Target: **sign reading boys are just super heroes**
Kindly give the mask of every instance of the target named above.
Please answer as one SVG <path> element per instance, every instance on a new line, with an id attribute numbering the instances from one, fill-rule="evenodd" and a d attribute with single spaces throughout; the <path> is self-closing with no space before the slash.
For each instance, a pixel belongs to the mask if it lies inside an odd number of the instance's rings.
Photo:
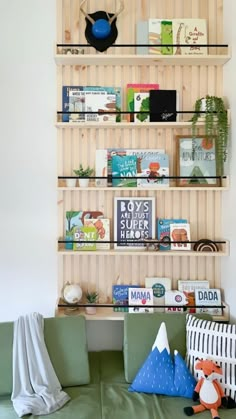
<path id="1" fill-rule="evenodd" d="M 127 198 L 114 198 L 114 241 L 117 241 L 114 246 L 115 249 L 139 249 L 145 248 L 144 243 L 138 243 L 138 241 L 142 241 L 149 238 L 155 238 L 155 198 Z"/>

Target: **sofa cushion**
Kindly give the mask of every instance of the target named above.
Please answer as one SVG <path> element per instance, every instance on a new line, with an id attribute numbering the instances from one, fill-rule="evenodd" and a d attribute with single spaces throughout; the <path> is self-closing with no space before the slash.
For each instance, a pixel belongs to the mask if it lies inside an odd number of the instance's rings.
<path id="1" fill-rule="evenodd" d="M 225 393 L 235 399 L 236 399 L 236 325 L 225 324 L 199 319 L 192 315 L 188 315 L 187 318 L 186 330 L 187 334 L 187 346 L 186 361 L 192 373 L 198 378 L 197 372 L 194 368 L 196 358 L 211 359 L 215 361 L 222 367 L 223 375 L 220 380 L 222 388 L 224 389 Z"/>
<path id="2" fill-rule="evenodd" d="M 155 339 L 158 330 L 162 322 L 165 322 L 169 341 L 170 350 L 173 353 L 175 349 L 184 357 L 186 352 L 186 316 L 182 313 L 157 313 L 140 313 L 138 314 L 126 313 L 124 321 L 124 343 L 123 347 L 124 355 L 124 359 L 125 377 L 128 383 L 131 383 L 134 379 L 140 367 L 147 357 Z"/>
<path id="3" fill-rule="evenodd" d="M 179 396 L 192 398 L 195 386 L 196 386 L 196 381 L 188 369 L 184 360 L 176 350 L 173 358 L 170 352 L 165 323 L 163 322 L 161 325 L 151 351 L 144 363 L 139 370 L 134 380 L 129 388 L 129 391 L 143 392 L 150 394 L 159 394 L 171 396 Z"/>
<path id="4" fill-rule="evenodd" d="M 55 318 L 48 318 L 44 319 L 44 331 L 45 341 L 51 361 L 60 382 L 63 387 L 85 384 L 89 383 L 90 378 L 85 323 L 85 319 L 82 315 L 77 317 Z M 13 335 L 13 330 L 14 322 L 8 323 L 0 323 L 0 395 L 4 395 L 11 394 L 12 390 L 12 357 Z"/>

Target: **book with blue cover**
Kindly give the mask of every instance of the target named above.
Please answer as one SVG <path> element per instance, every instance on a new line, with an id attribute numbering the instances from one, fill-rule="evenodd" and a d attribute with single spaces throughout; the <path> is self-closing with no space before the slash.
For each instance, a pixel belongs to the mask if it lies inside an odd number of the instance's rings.
<path id="1" fill-rule="evenodd" d="M 157 239 L 163 242 L 160 245 L 160 250 L 169 250 L 171 249 L 170 240 L 171 242 L 170 233 L 170 224 L 184 223 L 188 223 L 186 219 L 158 219 L 157 222 Z"/>
<path id="2" fill-rule="evenodd" d="M 161 150 L 155 149 L 157 150 L 134 150 L 133 152 L 137 157 L 137 176 L 142 177 L 139 179 L 137 179 L 137 186 L 143 188 L 154 187 L 169 186 L 169 156 Z M 131 150 L 127 150 L 127 154 L 131 154 Z M 144 176 L 147 179 L 143 179 Z"/>
<path id="3" fill-rule="evenodd" d="M 128 291 L 130 287 L 134 288 L 137 287 L 138 289 L 139 285 L 113 285 L 112 288 L 112 300 L 114 305 L 128 305 L 129 299 L 129 293 Z M 113 311 L 116 312 L 129 312 L 128 307 L 113 307 Z"/>
<path id="4" fill-rule="evenodd" d="M 137 173 L 137 157 L 134 155 L 125 155 L 121 156 L 119 155 L 116 155 L 112 156 L 112 186 L 115 187 L 136 187 L 137 185 L 137 179 L 131 177 L 136 177 Z"/>

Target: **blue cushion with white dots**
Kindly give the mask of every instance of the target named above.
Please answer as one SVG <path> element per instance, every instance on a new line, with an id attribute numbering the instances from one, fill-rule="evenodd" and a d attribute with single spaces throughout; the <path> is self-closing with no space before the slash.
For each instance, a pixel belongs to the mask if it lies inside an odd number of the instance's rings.
<path id="1" fill-rule="evenodd" d="M 174 351 L 174 357 L 171 356 L 169 346 L 165 323 L 163 322 L 161 325 L 151 351 L 138 372 L 129 389 L 132 392 L 140 392 L 152 394 L 159 394 L 171 396 L 177 396 L 189 398 L 192 398 L 193 392 L 196 385 L 196 381 L 195 379 L 188 369 L 184 360 L 178 351 Z"/>

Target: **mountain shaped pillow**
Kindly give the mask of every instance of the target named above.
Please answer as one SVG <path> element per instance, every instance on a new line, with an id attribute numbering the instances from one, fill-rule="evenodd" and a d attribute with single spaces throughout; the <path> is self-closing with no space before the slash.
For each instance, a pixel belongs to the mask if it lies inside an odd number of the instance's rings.
<path id="1" fill-rule="evenodd" d="M 178 352 L 179 351 L 174 351 L 174 357 L 171 356 L 169 346 L 165 322 L 163 322 L 160 327 L 151 351 L 138 372 L 129 389 L 132 392 L 140 392 L 152 394 L 159 394 L 171 396 L 177 396 L 181 397 L 192 398 L 193 392 L 196 385 L 195 379 L 188 369 L 186 363 Z"/>

